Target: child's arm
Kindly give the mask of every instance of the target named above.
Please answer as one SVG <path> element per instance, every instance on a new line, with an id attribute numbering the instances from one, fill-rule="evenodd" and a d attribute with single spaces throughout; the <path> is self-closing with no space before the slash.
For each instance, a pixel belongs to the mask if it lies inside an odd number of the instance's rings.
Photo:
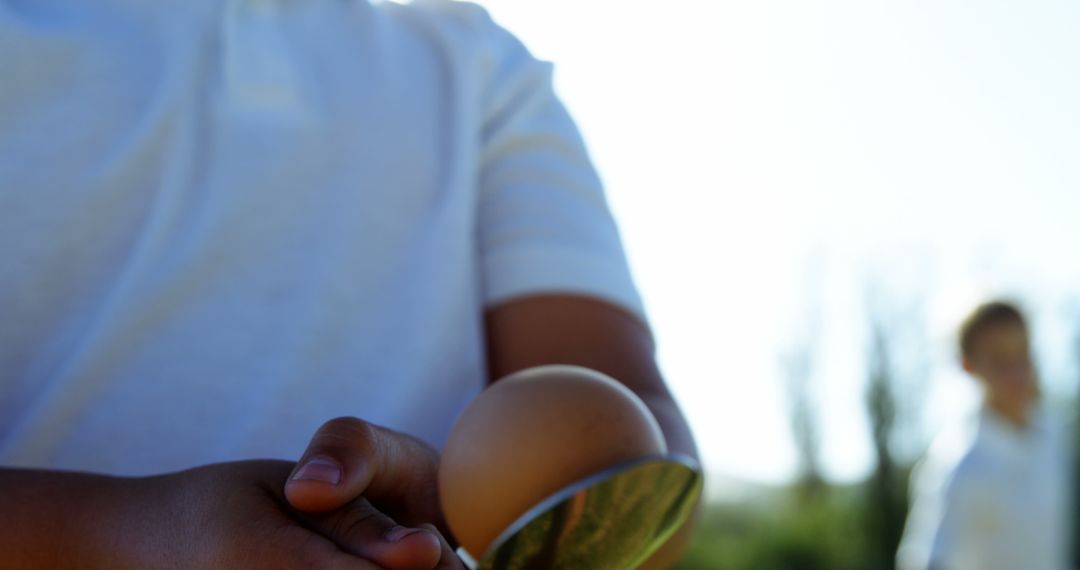
<path id="1" fill-rule="evenodd" d="M 636 393 L 651 410 L 662 428 L 670 451 L 697 458 L 697 451 L 691 431 L 660 373 L 654 358 L 654 343 L 648 326 L 629 312 L 600 300 L 582 296 L 564 295 L 536 295 L 507 302 L 490 309 L 486 316 L 487 345 L 489 358 L 489 379 L 493 382 L 506 375 L 526 368 L 548 364 L 573 364 L 593 369 L 615 378 Z"/>
<path id="2" fill-rule="evenodd" d="M 548 364 L 573 364 L 597 370 L 617 379 L 637 394 L 650 409 L 660 425 L 670 451 L 697 458 L 697 449 L 688 424 L 666 385 L 654 359 L 654 343 L 647 324 L 629 312 L 597 299 L 568 295 L 535 295 L 507 302 L 490 309 L 486 316 L 487 343 L 490 381 L 522 369 Z M 645 568 L 667 568 L 673 566 L 688 543 L 694 524 L 692 519 L 646 564 Z"/>
<path id="3" fill-rule="evenodd" d="M 14 469 L 0 469 L 0 566 L 15 568 L 51 568 L 72 567 L 80 564 L 93 567 L 103 565 L 107 560 L 91 560 L 93 544 L 107 536 L 112 523 L 107 520 L 100 506 L 111 502 L 108 495 L 117 494 L 123 485 L 121 480 L 91 474 Z"/>
<path id="4" fill-rule="evenodd" d="M 897 555 L 897 568 L 904 570 L 936 570 L 953 567 L 958 558 L 963 558 L 965 549 L 971 548 L 971 539 L 982 522 L 976 514 L 978 503 L 988 504 L 985 497 L 981 497 L 967 473 L 958 466 L 943 466 L 940 460 L 931 455 L 917 466 L 912 476 L 912 506 L 907 519 L 903 536 Z"/>
<path id="5" fill-rule="evenodd" d="M 7 569 L 72 568 L 230 568 L 312 568 L 369 570 L 403 568 L 456 569 L 462 565 L 434 527 L 414 528 L 433 521 L 393 519 L 360 496 L 368 489 L 356 484 L 358 470 L 345 475 L 334 509 L 321 514 L 304 513 L 291 508 L 285 498 L 286 483 L 295 475 L 293 462 L 267 460 L 223 463 L 160 476 L 136 478 L 113 477 L 83 473 L 0 468 L 0 567 Z M 434 479 L 434 473 L 420 473 L 412 467 L 430 461 L 434 451 L 403 435 L 373 427 L 376 441 L 342 461 L 347 465 L 380 465 L 383 473 L 368 472 L 373 489 L 382 492 L 380 508 L 392 509 L 393 515 L 419 513 L 434 518 L 434 496 L 407 496 L 396 502 L 387 496 L 387 481 L 411 479 L 399 477 L 407 465 L 410 475 Z M 312 449 L 328 449 L 319 442 L 336 440 L 343 422 L 326 424 L 313 441 Z M 319 489 L 312 495 L 312 480 L 290 482 L 290 495 L 317 499 Z M 410 533 L 392 532 L 400 523 L 414 527 Z M 346 428 L 367 423 L 350 420 Z"/>

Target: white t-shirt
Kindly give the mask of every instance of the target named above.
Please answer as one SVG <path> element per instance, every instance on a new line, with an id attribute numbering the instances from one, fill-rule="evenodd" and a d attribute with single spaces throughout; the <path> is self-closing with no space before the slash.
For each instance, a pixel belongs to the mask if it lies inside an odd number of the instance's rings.
<path id="1" fill-rule="evenodd" d="M 1069 448 L 1063 429 L 1042 414 L 1026 431 L 1019 431 L 992 413 L 984 411 L 970 430 L 950 433 L 938 440 L 928 456 L 915 471 L 913 482 L 913 506 L 898 555 L 898 567 L 902 570 L 1065 570 L 1069 552 L 1068 530 L 1072 504 L 1069 489 Z"/>
<path id="2" fill-rule="evenodd" d="M 36 0 L 0 3 L 0 464 L 143 474 L 251 457 L 296 458 L 317 426 L 336 415 L 359 416 L 441 444 L 455 416 L 485 384 L 482 310 L 507 299 L 543 292 L 587 294 L 642 313 L 605 197 L 577 130 L 552 90 L 550 70 L 475 5 L 435 0 L 403 5 L 355 0 Z"/>

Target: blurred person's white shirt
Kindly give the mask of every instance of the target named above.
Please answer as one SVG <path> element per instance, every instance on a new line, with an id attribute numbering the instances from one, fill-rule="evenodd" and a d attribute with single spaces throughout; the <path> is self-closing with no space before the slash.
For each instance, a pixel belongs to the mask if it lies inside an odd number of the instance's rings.
<path id="1" fill-rule="evenodd" d="M 21 0 L 0 3 L 0 464 L 142 474 L 252 457 L 298 458 L 317 425 L 338 415 L 358 416 L 441 444 L 456 415 L 486 383 L 483 309 L 531 293 L 573 293 L 602 298 L 640 316 L 641 308 L 604 195 L 576 127 L 553 92 L 550 64 L 540 62 L 476 5 L 436 0 L 399 4 L 361 0 Z"/>
<path id="2" fill-rule="evenodd" d="M 1021 431 L 989 410 L 983 410 L 969 425 L 940 437 L 913 474 L 912 507 L 898 555 L 898 567 L 902 570 L 1062 570 L 1068 567 L 1071 504 L 1069 438 L 1061 425 L 1043 411 L 1037 414 L 1028 428 Z"/>

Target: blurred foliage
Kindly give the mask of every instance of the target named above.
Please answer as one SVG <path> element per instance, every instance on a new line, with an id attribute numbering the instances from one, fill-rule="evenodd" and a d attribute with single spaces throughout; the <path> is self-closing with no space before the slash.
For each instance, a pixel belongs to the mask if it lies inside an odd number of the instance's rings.
<path id="1" fill-rule="evenodd" d="M 885 570 L 892 567 L 893 552 L 884 552 L 878 539 L 881 512 L 872 499 L 876 494 L 869 485 L 824 487 L 814 498 L 808 498 L 795 486 L 757 495 L 752 499 L 737 503 L 715 503 L 707 507 L 698 526 L 693 543 L 677 568 L 683 570 Z M 892 523 L 902 525 L 905 512 L 894 514 L 901 519 Z M 906 485 L 907 470 L 903 470 L 902 484 Z"/>

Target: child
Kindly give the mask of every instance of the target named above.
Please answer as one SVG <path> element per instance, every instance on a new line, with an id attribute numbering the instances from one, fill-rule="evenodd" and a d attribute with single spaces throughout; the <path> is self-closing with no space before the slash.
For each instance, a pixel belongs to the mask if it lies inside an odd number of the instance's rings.
<path id="1" fill-rule="evenodd" d="M 970 434 L 940 437 L 913 476 L 913 506 L 898 555 L 898 566 L 904 570 L 1064 570 L 1067 554 L 1066 529 L 1070 504 L 1067 498 L 1066 451 L 1061 432 L 1039 408 L 1039 386 L 1030 352 L 1028 329 L 1024 317 L 1016 307 L 1004 302 L 991 302 L 978 307 L 961 326 L 959 341 L 963 368 L 976 380 L 982 393 L 982 409 Z"/>
<path id="2" fill-rule="evenodd" d="M 652 408 L 673 451 L 694 455 L 691 433 L 656 368 L 651 338 L 604 193 L 575 125 L 553 92 L 550 69 L 474 4 L 436 0 L 401 3 L 361 0 L 23 0 L 0 4 L 0 568 L 457 568 L 461 563 L 447 549 L 433 484 L 437 453 L 456 415 L 488 383 L 523 368 L 556 363 L 584 365 L 620 379 Z"/>

